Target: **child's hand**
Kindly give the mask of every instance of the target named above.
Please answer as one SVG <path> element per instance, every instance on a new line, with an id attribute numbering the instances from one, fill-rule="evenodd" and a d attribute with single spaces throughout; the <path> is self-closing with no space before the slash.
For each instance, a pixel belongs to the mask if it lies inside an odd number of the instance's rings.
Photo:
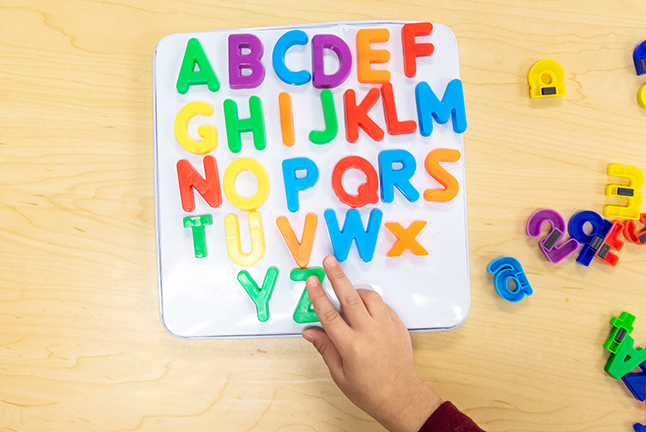
<path id="1" fill-rule="evenodd" d="M 348 323 L 336 311 L 316 277 L 309 277 L 306 283 L 308 293 L 318 317 L 325 331 L 310 329 L 303 332 L 303 337 L 314 345 L 320 353 L 329 369 L 333 380 L 351 401 L 393 432 L 417 432 L 428 418 L 442 402 L 438 395 L 421 381 L 414 368 L 411 339 L 407 329 L 393 309 L 386 305 L 378 293 L 365 289 L 356 290 L 346 276 L 333 256 L 327 256 L 323 262 L 324 268 L 344 312 Z"/>

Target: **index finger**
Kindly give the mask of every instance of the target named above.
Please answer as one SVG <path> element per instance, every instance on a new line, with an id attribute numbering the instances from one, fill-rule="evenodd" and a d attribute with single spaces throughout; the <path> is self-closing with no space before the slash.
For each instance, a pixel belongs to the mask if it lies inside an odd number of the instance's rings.
<path id="1" fill-rule="evenodd" d="M 371 318 L 362 298 L 346 276 L 338 262 L 333 255 L 329 255 L 323 259 L 323 266 L 344 312 L 351 326 L 360 326 Z"/>
<path id="2" fill-rule="evenodd" d="M 347 339 L 351 330 L 347 323 L 342 318 L 328 297 L 316 276 L 310 276 L 306 281 L 306 289 L 317 316 L 324 329 L 334 344 L 337 345 Z"/>

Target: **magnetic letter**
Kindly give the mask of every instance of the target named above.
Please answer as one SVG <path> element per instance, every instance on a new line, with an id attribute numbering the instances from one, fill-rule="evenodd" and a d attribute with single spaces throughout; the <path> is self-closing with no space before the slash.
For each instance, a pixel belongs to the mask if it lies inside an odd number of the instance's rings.
<path id="1" fill-rule="evenodd" d="M 576 261 L 583 265 L 588 266 L 595 255 L 596 255 L 613 226 L 611 222 L 602 218 L 600 215 L 592 211 L 581 211 L 572 216 L 568 223 L 568 231 L 569 235 L 583 245 Z M 590 235 L 584 231 L 584 226 L 587 222 L 592 226 Z"/>
<path id="2" fill-rule="evenodd" d="M 372 70 L 370 66 L 373 63 L 387 63 L 390 58 L 390 54 L 388 50 L 370 50 L 370 43 L 381 43 L 389 41 L 389 31 L 386 29 L 378 29 L 372 28 L 370 29 L 360 29 L 357 33 L 356 39 L 357 49 L 357 67 L 358 81 L 361 83 L 382 83 L 390 81 L 391 76 L 389 70 Z"/>
<path id="3" fill-rule="evenodd" d="M 346 137 L 349 143 L 355 143 L 358 139 L 359 134 L 358 130 L 360 126 L 374 141 L 381 141 L 385 135 L 383 131 L 367 114 L 374 105 L 379 97 L 379 89 L 372 88 L 361 103 L 357 106 L 355 90 L 349 89 L 345 91 L 344 96 L 346 118 Z"/>
<path id="4" fill-rule="evenodd" d="M 321 101 L 323 110 L 325 125 L 325 130 L 321 131 L 314 130 L 310 132 L 309 137 L 310 141 L 315 144 L 326 144 L 333 140 L 336 136 L 338 131 L 338 124 L 334 104 L 333 96 L 331 90 L 327 89 L 323 89 L 321 92 Z"/>
<path id="5" fill-rule="evenodd" d="M 188 42 L 176 84 L 176 88 L 180 94 L 186 94 L 192 85 L 201 85 L 206 84 L 211 92 L 217 92 L 221 86 L 202 48 L 198 39 L 191 38 Z M 199 70 L 194 70 L 196 65 Z"/>
<path id="6" fill-rule="evenodd" d="M 628 374 L 621 378 L 636 399 L 642 401 L 646 400 L 646 362 L 639 365 L 643 373 Z"/>
<path id="7" fill-rule="evenodd" d="M 256 210 L 249 213 L 248 219 L 252 249 L 250 253 L 246 253 L 242 252 L 239 224 L 236 214 L 228 214 L 224 219 L 227 252 L 231 260 L 236 264 L 243 266 L 251 266 L 257 263 L 263 256 L 265 252 L 265 243 L 261 215 Z"/>
<path id="8" fill-rule="evenodd" d="M 428 253 L 415 238 L 428 222 L 424 221 L 414 221 L 408 228 L 404 228 L 398 223 L 395 222 L 383 224 L 397 237 L 397 241 L 386 255 L 387 257 L 399 257 L 407 249 L 411 251 L 414 255 L 428 255 Z"/>
<path id="9" fill-rule="evenodd" d="M 279 105 L 281 129 L 283 143 L 288 147 L 292 147 L 295 141 L 294 136 L 294 130 L 291 99 L 289 94 L 285 92 L 279 93 Z"/>
<path id="10" fill-rule="evenodd" d="M 634 340 L 631 335 L 626 334 L 623 341 L 616 354 L 612 354 L 610 355 L 605 367 L 605 371 L 614 378 L 619 379 L 623 378 L 628 373 L 641 364 L 646 360 L 646 350 L 640 347 L 634 348 Z"/>
<path id="11" fill-rule="evenodd" d="M 252 34 L 233 34 L 228 37 L 229 57 L 229 81 L 231 89 L 249 89 L 258 87 L 263 82 L 265 75 L 265 70 L 261 62 L 264 51 L 263 46 L 259 38 Z M 245 69 L 252 71 L 249 75 L 243 75 L 242 70 Z M 247 49 L 251 51 L 247 54 L 242 54 L 242 49 Z"/>
<path id="12" fill-rule="evenodd" d="M 299 242 L 287 218 L 283 216 L 277 218 L 276 223 L 297 265 L 301 268 L 307 267 L 311 254 L 314 239 L 318 220 L 317 214 L 309 213 L 306 217 L 303 229 L 302 240 Z"/>
<path id="13" fill-rule="evenodd" d="M 416 74 L 416 58 L 422 56 L 431 56 L 434 51 L 434 45 L 430 43 L 424 43 L 418 44 L 414 41 L 416 36 L 427 36 L 431 34 L 434 26 L 428 22 L 423 22 L 421 23 L 407 23 L 402 28 L 402 38 L 405 75 L 410 78 L 414 77 Z"/>
<path id="14" fill-rule="evenodd" d="M 267 270 L 261 289 L 251 276 L 248 271 L 244 270 L 240 271 L 236 277 L 256 306 L 257 317 L 260 322 L 266 322 L 270 316 L 268 304 L 274 289 L 279 274 L 279 270 L 273 266 Z"/>
<path id="15" fill-rule="evenodd" d="M 214 126 L 203 125 L 198 127 L 197 132 L 204 139 L 200 141 L 193 140 L 188 133 L 188 127 L 189 123 L 196 115 L 211 116 L 215 110 L 208 103 L 200 102 L 191 102 L 184 106 L 178 113 L 175 120 L 174 127 L 175 137 L 182 147 L 188 151 L 195 154 L 207 154 L 214 150 L 218 145 L 217 130 Z"/>
<path id="16" fill-rule="evenodd" d="M 266 171 L 262 165 L 254 159 L 248 158 L 243 158 L 233 161 L 227 168 L 223 177 L 223 189 L 228 200 L 235 206 L 241 210 L 248 211 L 254 211 L 262 206 L 265 202 L 269 194 L 270 188 L 270 180 Z M 250 171 L 256 176 L 258 184 L 257 192 L 251 198 L 245 198 L 238 194 L 235 183 L 238 175 L 245 171 Z"/>
<path id="17" fill-rule="evenodd" d="M 398 149 L 380 151 L 378 159 L 379 159 L 381 188 L 381 198 L 384 203 L 391 203 L 394 199 L 394 188 L 396 187 L 410 203 L 418 200 L 420 196 L 419 192 L 413 187 L 410 181 L 414 174 L 416 169 L 416 161 L 413 155 L 409 151 Z M 394 171 L 393 166 L 394 162 L 403 165 L 400 169 Z"/>
<path id="18" fill-rule="evenodd" d="M 412 134 L 416 129 L 417 126 L 414 120 L 400 121 L 398 120 L 392 83 L 388 82 L 382 85 L 381 92 L 384 109 L 387 130 L 390 135 Z"/>
<path id="19" fill-rule="evenodd" d="M 205 156 L 203 162 L 205 177 L 204 179 L 187 160 L 181 160 L 177 162 L 177 168 L 179 187 L 183 211 L 190 212 L 195 211 L 195 204 L 193 192 L 193 188 L 198 192 L 211 207 L 218 208 L 222 203 L 222 199 L 217 163 L 214 157 L 210 156 Z"/>
<path id="20" fill-rule="evenodd" d="M 457 162 L 461 156 L 460 150 L 446 149 L 437 149 L 430 152 L 425 159 L 425 166 L 427 173 L 442 185 L 445 189 L 427 189 L 424 193 L 424 198 L 426 201 L 441 202 L 447 202 L 452 200 L 457 194 L 459 190 L 459 182 L 449 173 L 445 169 L 439 165 L 439 162 Z"/>
<path id="21" fill-rule="evenodd" d="M 273 67 L 276 74 L 284 83 L 298 86 L 308 83 L 311 78 L 310 73 L 304 70 L 295 72 L 290 70 L 285 64 L 285 56 L 288 49 L 295 45 L 306 45 L 308 41 L 308 36 L 303 30 L 291 30 L 282 35 L 278 40 L 274 46 L 272 57 Z"/>
<path id="22" fill-rule="evenodd" d="M 212 217 L 209 213 L 205 215 L 193 216 L 188 216 L 183 219 L 184 228 L 191 228 L 193 240 L 195 257 L 198 258 L 204 258 L 208 255 L 206 243 L 205 226 L 212 225 Z"/>
<path id="23" fill-rule="evenodd" d="M 437 123 L 446 124 L 451 116 L 452 120 L 454 133 L 462 133 L 466 130 L 467 126 L 462 83 L 459 79 L 454 79 L 447 85 L 441 103 L 427 82 L 420 82 L 415 89 L 416 102 L 421 136 L 429 136 L 433 130 L 433 118 Z"/>
<path id="24" fill-rule="evenodd" d="M 332 245 L 335 257 L 340 263 L 347 259 L 353 240 L 355 241 L 360 258 L 365 262 L 369 262 L 373 259 L 375 248 L 383 214 L 382 210 L 376 209 L 371 210 L 366 231 L 364 230 L 359 211 L 355 209 L 348 210 L 344 222 L 343 229 L 339 230 L 338 222 L 334 210 L 328 209 L 324 213 L 329 235 Z"/>
<path id="25" fill-rule="evenodd" d="M 318 180 L 319 176 L 319 171 L 317 165 L 310 159 L 301 157 L 299 158 L 287 159 L 282 162 L 283 175 L 286 193 L 287 205 L 290 212 L 297 212 L 299 209 L 299 192 L 310 188 L 314 186 Z M 305 171 L 305 176 L 301 177 L 296 176 L 298 171 Z"/>
<path id="26" fill-rule="evenodd" d="M 352 63 L 352 56 L 349 48 L 343 40 L 337 36 L 328 34 L 316 35 L 312 38 L 312 54 L 313 86 L 316 88 L 333 88 L 342 84 L 347 78 L 350 72 Z M 334 73 L 330 75 L 325 75 L 324 64 L 324 49 L 330 49 L 337 55 L 339 62 L 338 70 Z"/>
<path id="27" fill-rule="evenodd" d="M 252 132 L 254 145 L 257 150 L 263 150 L 266 146 L 265 127 L 261 100 L 256 96 L 249 97 L 250 117 L 245 119 L 239 119 L 237 105 L 233 100 L 228 99 L 223 102 L 227 134 L 227 139 L 229 148 L 233 153 L 237 153 L 241 151 L 241 133 L 248 132 Z"/>
<path id="28" fill-rule="evenodd" d="M 351 207 L 355 208 L 377 203 L 379 199 L 377 193 L 379 181 L 376 171 L 368 161 L 358 156 L 348 156 L 339 161 L 333 170 L 332 179 L 332 184 L 334 192 L 341 202 Z M 346 171 L 352 168 L 359 169 L 366 177 L 366 182 L 358 187 L 357 195 L 351 195 L 346 192 L 343 186 L 342 181 L 343 176 Z"/>
<path id="29" fill-rule="evenodd" d="M 616 185 L 607 185 L 606 190 L 606 196 L 617 197 L 623 198 L 627 200 L 627 206 L 608 205 L 604 207 L 604 216 L 608 217 L 635 220 L 640 219 L 640 207 L 642 203 L 642 198 L 640 190 L 644 184 L 644 174 L 636 167 L 617 164 L 611 164 L 608 168 L 608 175 L 628 179 L 629 185 L 624 186 Z"/>
<path id="30" fill-rule="evenodd" d="M 298 303 L 293 316 L 293 320 L 297 323 L 310 323 L 319 321 L 307 292 L 307 289 L 305 288 Z M 293 281 L 306 281 L 311 276 L 316 276 L 321 284 L 326 276 L 322 267 L 312 267 L 312 268 L 298 269 L 293 269 L 290 273 L 290 279 Z"/>

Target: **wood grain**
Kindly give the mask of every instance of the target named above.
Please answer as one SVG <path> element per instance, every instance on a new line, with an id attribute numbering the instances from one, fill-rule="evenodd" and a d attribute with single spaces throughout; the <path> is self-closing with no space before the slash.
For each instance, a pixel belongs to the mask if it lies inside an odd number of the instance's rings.
<path id="1" fill-rule="evenodd" d="M 384 429 L 348 402 L 333 384 L 317 352 L 300 339 L 182 341 L 165 333 L 158 316 L 154 227 L 152 103 L 152 55 L 158 41 L 168 33 L 329 21 L 385 19 L 426 20 L 449 25 L 458 39 L 469 126 L 465 136 L 472 289 L 472 311 L 466 323 L 452 332 L 413 334 L 417 365 L 424 380 L 490 431 L 602 432 L 630 430 L 633 422 L 646 422 L 645 406 L 602 370 L 608 354 L 602 350 L 611 317 L 626 309 L 638 315 L 634 336 L 639 345 L 646 343 L 646 271 L 643 248 L 627 243 L 616 268 L 597 264 L 584 268 L 571 259 L 556 265 L 549 264 L 523 228 L 528 217 L 539 208 L 553 208 L 567 217 L 582 209 L 602 211 L 608 163 L 630 164 L 646 170 L 646 111 L 636 103 L 636 93 L 646 79 L 635 75 L 631 50 L 645 38 L 646 2 L 589 0 L 526 2 L 508 0 L 410 1 L 206 1 L 0 1 L 0 400 L 0 431 L 379 431 Z M 492 259 L 510 254 L 522 261 L 536 294 L 513 306 L 497 297 L 485 268 Z M 554 58 L 565 68 L 567 95 L 556 100 L 529 100 L 526 72 L 541 58 Z"/>

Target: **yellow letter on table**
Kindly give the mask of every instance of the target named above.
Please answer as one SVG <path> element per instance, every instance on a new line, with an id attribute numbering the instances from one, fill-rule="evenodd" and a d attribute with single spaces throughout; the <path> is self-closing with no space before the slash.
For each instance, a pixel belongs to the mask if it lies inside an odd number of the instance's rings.
<path id="1" fill-rule="evenodd" d="M 262 206 L 265 202 L 269 194 L 270 188 L 270 180 L 267 172 L 263 166 L 255 160 L 250 158 L 240 158 L 231 163 L 226 170 L 223 179 L 223 187 L 226 197 L 233 205 L 241 210 L 248 211 L 254 211 Z M 255 174 L 258 184 L 257 192 L 251 197 L 245 198 L 238 194 L 235 183 L 238 175 L 245 171 L 249 171 Z"/>
<path id="2" fill-rule="evenodd" d="M 227 249 L 228 255 L 234 263 L 243 266 L 251 266 L 257 263 L 263 256 L 265 252 L 265 244 L 261 216 L 259 212 L 254 211 L 249 213 L 248 219 L 252 249 L 250 253 L 243 253 L 241 245 L 240 232 L 238 219 L 235 214 L 230 214 L 226 216 L 224 220 Z"/>
<path id="3" fill-rule="evenodd" d="M 625 198 L 628 202 L 628 206 L 606 205 L 604 208 L 604 216 L 609 217 L 634 220 L 640 219 L 640 207 L 642 203 L 642 198 L 640 190 L 644 184 L 644 174 L 636 167 L 617 164 L 611 164 L 608 168 L 608 176 L 624 177 L 628 179 L 630 184 L 626 186 L 612 185 L 607 185 L 606 190 L 606 196 Z"/>
<path id="4" fill-rule="evenodd" d="M 207 154 L 213 151 L 218 145 L 217 130 L 214 126 L 203 125 L 198 127 L 198 134 L 204 139 L 200 141 L 193 140 L 188 133 L 189 122 L 197 115 L 211 116 L 215 110 L 208 103 L 202 102 L 191 102 L 184 106 L 179 112 L 176 117 L 174 127 L 175 137 L 182 147 L 188 151 L 195 154 Z"/>

